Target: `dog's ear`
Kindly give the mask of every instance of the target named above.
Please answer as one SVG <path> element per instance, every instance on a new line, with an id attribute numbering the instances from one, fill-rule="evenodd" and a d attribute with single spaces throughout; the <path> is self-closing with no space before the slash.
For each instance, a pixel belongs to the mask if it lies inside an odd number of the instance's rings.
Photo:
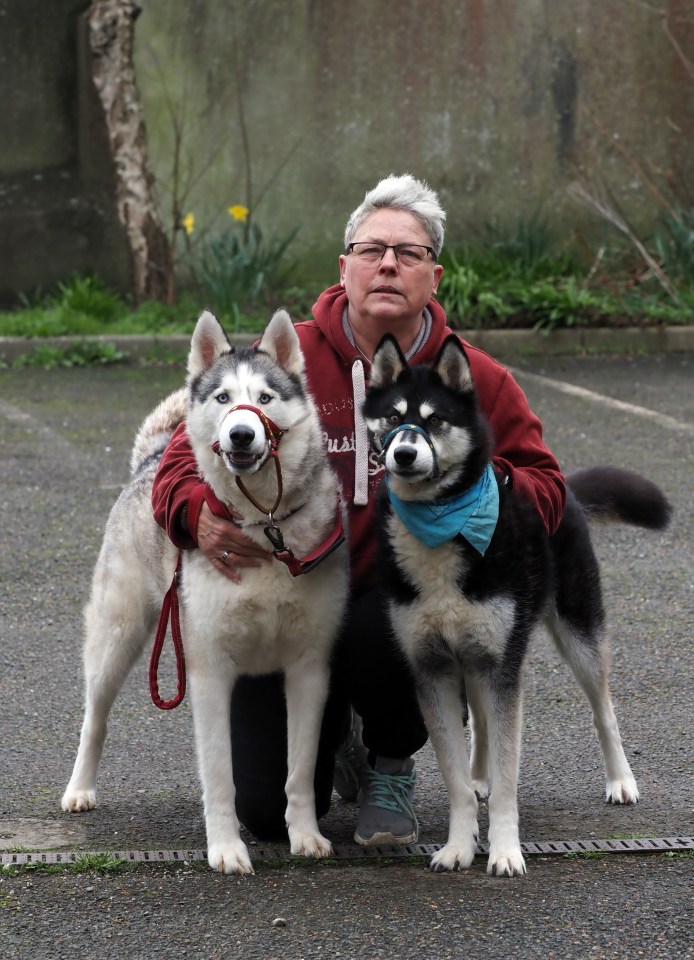
<path id="1" fill-rule="evenodd" d="M 407 362 L 393 334 L 385 334 L 378 346 L 374 355 L 369 382 L 370 387 L 382 388 L 390 385 L 396 381 L 399 376 L 407 366 Z"/>
<path id="2" fill-rule="evenodd" d="M 258 349 L 268 354 L 287 372 L 301 378 L 303 377 L 305 363 L 298 336 L 291 319 L 287 311 L 280 309 L 272 317 L 258 345 Z"/>
<path id="3" fill-rule="evenodd" d="M 440 350 L 437 358 L 434 364 L 434 368 L 445 385 L 456 391 L 463 391 L 471 389 L 473 385 L 468 359 L 462 344 L 456 335 L 452 334 L 446 338 Z"/>
<path id="4" fill-rule="evenodd" d="M 190 376 L 195 377 L 207 369 L 221 356 L 232 351 L 232 347 L 227 338 L 221 325 L 215 316 L 207 310 L 199 316 L 192 338 L 187 367 Z"/>

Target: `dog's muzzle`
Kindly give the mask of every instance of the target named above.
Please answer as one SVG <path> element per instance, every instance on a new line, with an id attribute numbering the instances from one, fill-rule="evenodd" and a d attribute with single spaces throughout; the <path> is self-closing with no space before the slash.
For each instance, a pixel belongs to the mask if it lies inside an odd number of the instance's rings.
<path id="1" fill-rule="evenodd" d="M 415 424 L 401 424 L 385 434 L 379 436 L 378 440 L 381 447 L 381 452 L 378 458 L 380 462 L 384 462 L 388 448 L 397 435 L 403 432 L 415 432 L 423 438 L 429 447 L 432 456 L 433 466 L 432 479 L 437 479 L 439 475 L 438 461 L 433 443 L 427 431 Z M 402 464 L 404 467 L 408 464 Z"/>
<path id="2" fill-rule="evenodd" d="M 212 444 L 213 451 L 219 456 L 225 455 L 234 468 L 243 470 L 262 465 L 269 456 L 275 454 L 280 441 L 285 432 L 280 428 L 258 408 L 250 405 L 240 404 L 229 409 L 222 422 L 223 425 L 228 416 L 240 410 L 246 410 L 257 416 L 261 423 L 265 434 L 265 443 L 261 452 L 256 452 L 253 448 L 256 438 L 256 433 L 254 429 L 245 423 L 236 423 L 229 428 L 228 435 L 230 449 L 224 449 L 219 439 Z"/>

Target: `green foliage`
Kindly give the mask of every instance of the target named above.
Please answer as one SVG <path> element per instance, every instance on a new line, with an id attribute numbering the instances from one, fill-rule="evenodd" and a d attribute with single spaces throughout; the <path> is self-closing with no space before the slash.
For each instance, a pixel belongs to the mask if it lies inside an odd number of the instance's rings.
<path id="1" fill-rule="evenodd" d="M 104 874 L 122 872 L 128 865 L 126 861 L 109 853 L 97 853 L 93 854 L 85 854 L 76 858 L 70 869 L 74 872 L 80 873 L 87 872 L 95 872 L 100 874 Z"/>
<path id="2" fill-rule="evenodd" d="M 547 225 L 537 212 L 527 220 L 520 217 L 512 227 L 504 228 L 496 221 L 488 224 L 483 232 L 479 246 L 479 258 L 491 268 L 495 268 L 507 275 L 528 281 L 548 276 L 565 275 L 572 272 L 576 267 L 575 260 L 565 252 L 558 251 L 556 239 Z"/>
<path id="3" fill-rule="evenodd" d="M 53 864 L 38 860 L 25 864 L 20 867 L 8 866 L 3 867 L 3 873 L 15 876 L 20 869 L 28 873 L 53 874 L 68 872 L 75 873 L 97 873 L 102 875 L 122 872 L 127 869 L 131 869 L 131 865 L 125 860 L 109 853 L 90 853 L 77 856 L 73 861 Z"/>
<path id="4" fill-rule="evenodd" d="M 198 268 L 198 276 L 211 301 L 211 305 L 223 322 L 230 319 L 233 323 L 234 331 L 240 329 L 241 309 L 257 305 L 282 288 L 285 284 L 291 268 L 284 263 L 286 251 L 298 232 L 298 227 L 282 240 L 265 240 L 258 224 L 252 223 L 248 226 L 231 228 L 218 238 L 209 240 L 203 245 Z"/>
<path id="5" fill-rule="evenodd" d="M 664 216 L 654 235 L 653 242 L 661 267 L 671 280 L 680 282 L 694 288 L 694 209 L 687 209 L 677 206 L 673 212 Z"/>
<path id="6" fill-rule="evenodd" d="M 460 261 L 453 252 L 446 252 L 442 258 L 444 273 L 438 289 L 438 297 L 451 322 L 463 327 L 500 327 L 517 326 L 543 328 L 568 327 L 601 317 L 606 318 L 617 310 L 607 293 L 588 290 L 579 276 L 567 272 L 567 261 L 552 259 L 543 254 L 533 261 L 526 256 L 521 257 L 511 254 L 508 259 L 497 249 L 491 255 L 487 252 L 464 254 Z"/>
<path id="7" fill-rule="evenodd" d="M 570 852 L 562 855 L 564 860 L 597 860 L 607 858 L 608 853 L 601 851 L 578 851 L 576 852 Z"/>
<path id="8" fill-rule="evenodd" d="M 101 333 L 104 328 L 114 323 L 127 312 L 127 305 L 116 294 L 105 287 L 98 279 L 88 275 L 74 278 L 57 285 L 56 291 L 48 296 L 38 292 L 33 298 L 21 297 L 22 309 L 13 313 L 0 315 L 0 334 L 5 336 L 38 337 L 72 335 L 92 335 Z"/>
<path id="9" fill-rule="evenodd" d="M 457 250 L 445 249 L 441 259 L 444 269 L 437 296 L 456 328 L 537 328 L 547 330 L 585 325 L 634 325 L 691 323 L 694 312 L 694 210 L 676 207 L 663 218 L 647 246 L 677 291 L 677 302 L 664 294 L 662 285 L 627 246 L 606 242 L 598 257 L 584 265 L 559 247 L 538 215 L 503 229 L 497 222 L 486 227 L 472 242 Z M 29 338 L 191 334 L 202 308 L 212 309 L 230 332 L 260 333 L 275 306 L 285 305 L 295 319 L 307 317 L 319 290 L 288 284 L 291 268 L 285 256 L 299 228 L 280 240 L 266 240 L 256 223 L 241 222 L 233 211 L 249 212 L 240 206 L 229 210 L 235 222 L 228 232 L 201 245 L 197 273 L 202 288 L 184 290 L 173 305 L 149 300 L 135 308 L 92 276 L 76 277 L 60 284 L 49 296 L 44 293 L 23 299 L 21 309 L 0 314 L 0 336 Z M 50 367 L 119 362 L 122 357 L 113 344 L 85 340 L 67 348 L 43 346 L 17 359 L 13 365 Z"/>
<path id="10" fill-rule="evenodd" d="M 117 349 L 113 343 L 82 340 L 64 347 L 56 347 L 46 344 L 40 344 L 30 351 L 17 357 L 12 364 L 13 369 L 36 367 L 47 369 L 52 369 L 58 367 L 81 367 L 113 364 L 125 359 L 126 355 Z"/>
<path id="11" fill-rule="evenodd" d="M 58 284 L 56 295 L 48 298 L 46 305 L 91 317 L 105 324 L 109 323 L 123 312 L 123 303 L 116 294 L 109 290 L 97 279 L 92 276 L 88 275 L 81 277 L 74 277 L 67 282 Z"/>
<path id="12" fill-rule="evenodd" d="M 653 243 L 663 268 L 673 281 L 678 281 L 679 306 L 664 298 L 661 286 L 641 277 L 634 279 L 634 271 L 616 265 L 596 276 L 565 251 L 558 250 L 550 232 L 537 217 L 518 223 L 505 234 L 497 224 L 487 227 L 474 245 L 468 245 L 458 252 L 445 250 L 441 259 L 445 270 L 438 289 L 438 298 L 452 323 L 460 328 L 490 328 L 529 327 L 548 330 L 584 325 L 638 324 L 659 322 L 676 324 L 690 322 L 694 303 L 694 213 L 680 210 L 677 216 L 665 219 Z"/>

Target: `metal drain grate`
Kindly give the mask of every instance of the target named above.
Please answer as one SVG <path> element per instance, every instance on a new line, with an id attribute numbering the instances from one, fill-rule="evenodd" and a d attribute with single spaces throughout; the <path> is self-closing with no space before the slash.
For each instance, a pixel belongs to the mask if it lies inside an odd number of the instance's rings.
<path id="1" fill-rule="evenodd" d="M 540 842 L 526 841 L 520 846 L 526 856 L 542 856 L 595 853 L 659 853 L 694 850 L 694 837 L 620 839 L 619 838 L 588 840 Z M 441 849 L 442 845 L 421 843 L 394 847 L 363 847 L 356 845 L 339 845 L 334 847 L 333 859 L 343 861 L 416 857 L 429 857 Z M 188 850 L 173 850 L 97 851 L 102 855 L 108 855 L 132 863 L 188 863 L 206 860 L 206 851 L 202 849 Z M 23 866 L 34 864 L 70 865 L 81 857 L 95 853 L 57 852 L 2 853 L 1 858 L 2 867 Z M 276 845 L 252 844 L 250 852 L 254 861 L 285 861 L 291 856 L 286 846 Z M 488 854 L 488 844 L 478 844 L 478 855 Z"/>

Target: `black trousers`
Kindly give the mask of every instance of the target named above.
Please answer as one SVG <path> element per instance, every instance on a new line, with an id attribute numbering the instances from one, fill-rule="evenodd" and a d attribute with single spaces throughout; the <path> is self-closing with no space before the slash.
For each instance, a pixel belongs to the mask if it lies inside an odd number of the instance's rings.
<path id="1" fill-rule="evenodd" d="M 314 784 L 318 818 L 330 808 L 336 750 L 349 731 L 351 704 L 363 719 L 363 742 L 372 754 L 389 757 L 408 757 L 422 747 L 427 739 L 426 730 L 420 714 L 409 669 L 393 639 L 382 598 L 376 589 L 352 601 L 333 657 L 330 689 L 323 719 Z M 278 673 L 259 677 L 241 677 L 235 687 L 231 705 L 232 757 L 236 796 L 236 809 L 240 820 L 257 838 L 266 840 L 287 838 L 285 825 L 287 758 L 286 706 L 282 675 Z"/>

